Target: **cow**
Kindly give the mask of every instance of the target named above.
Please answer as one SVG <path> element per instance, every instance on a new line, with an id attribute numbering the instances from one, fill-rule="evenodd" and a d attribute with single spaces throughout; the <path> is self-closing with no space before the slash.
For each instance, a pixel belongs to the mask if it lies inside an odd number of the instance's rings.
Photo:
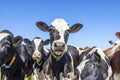
<path id="1" fill-rule="evenodd" d="M 73 33 L 79 31 L 83 26 L 82 24 L 78 23 L 75 24 L 70 27 L 69 26 L 69 25 L 65 20 L 61 18 L 58 18 L 56 19 L 52 22 L 50 26 L 49 26 L 44 22 L 38 21 L 40 22 L 36 22 L 37 27 L 41 30 L 45 32 L 45 31 L 49 32 L 50 38 L 50 54 L 48 58 L 43 65 L 43 68 L 42 73 L 45 79 L 46 80 L 60 80 L 60 75 L 64 78 L 68 78 L 72 80 L 72 78 L 75 78 L 75 73 L 74 69 L 79 65 L 79 48 L 69 45 L 67 45 L 68 38 L 70 33 Z"/>
<path id="2" fill-rule="evenodd" d="M 24 75 L 22 74 L 22 70 L 24 70 L 20 67 L 24 66 L 21 64 L 23 63 L 19 61 L 20 59 L 20 57 L 17 52 L 15 46 L 18 45 L 19 45 L 19 44 L 22 40 L 22 38 L 18 36 L 18 37 L 15 38 L 11 32 L 7 30 L 4 30 L 0 32 L 0 64 L 2 76 L 2 80 L 5 78 L 7 79 L 5 80 L 24 80 Z"/>
<path id="3" fill-rule="evenodd" d="M 87 50 L 81 53 L 80 59 L 80 63 L 77 67 L 76 70 L 77 76 L 77 80 L 110 80 L 112 75 L 112 70 L 109 58 L 108 58 L 100 48 L 96 47 L 91 47 L 93 48 L 90 48 Z"/>
<path id="4" fill-rule="evenodd" d="M 6 79 L 7 80 L 24 80 L 25 76 L 28 76 L 32 74 L 33 70 L 33 62 L 32 58 L 29 54 L 29 50 L 28 52 L 24 45 L 21 44 L 21 43 L 23 40 L 24 39 L 20 36 L 14 37 L 13 33 L 7 30 L 4 30 L 0 32 L 0 62 L 2 77 L 1 75 L 2 79 L 2 80 Z"/>
<path id="5" fill-rule="evenodd" d="M 49 39 L 48 39 L 44 41 L 43 40 L 43 39 L 39 37 L 36 37 L 31 41 L 27 38 L 24 39 L 25 44 L 28 44 L 26 46 L 31 48 L 27 50 L 31 50 L 31 54 L 29 55 L 31 55 L 33 60 L 34 60 L 33 69 L 34 69 L 33 74 L 34 80 L 42 80 L 42 77 L 40 71 L 41 73 L 42 67 L 43 65 L 47 58 L 48 58 L 49 54 L 49 49 L 48 51 L 45 47 L 44 49 L 44 46 L 49 44 Z"/>
<path id="6" fill-rule="evenodd" d="M 112 46 L 111 50 L 109 51 L 109 55 L 110 59 L 113 72 L 112 78 L 114 79 L 115 75 L 117 79 L 118 78 L 117 80 L 120 80 L 120 32 L 116 32 L 116 36 L 118 37 L 118 40 L 114 42 L 113 41 L 109 41 L 109 42 Z"/>

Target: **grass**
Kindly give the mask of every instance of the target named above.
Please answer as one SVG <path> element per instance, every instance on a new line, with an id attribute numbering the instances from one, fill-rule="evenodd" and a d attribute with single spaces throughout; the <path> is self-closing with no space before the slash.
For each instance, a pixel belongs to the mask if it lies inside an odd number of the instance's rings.
<path id="1" fill-rule="evenodd" d="M 23 80 L 34 80 L 33 77 L 33 76 L 32 74 L 31 79 L 28 77 L 27 77 Z"/>

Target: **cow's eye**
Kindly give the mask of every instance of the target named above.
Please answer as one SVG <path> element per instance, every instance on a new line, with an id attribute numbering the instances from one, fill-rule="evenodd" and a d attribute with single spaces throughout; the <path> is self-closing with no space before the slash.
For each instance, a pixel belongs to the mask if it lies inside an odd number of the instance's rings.
<path id="1" fill-rule="evenodd" d="M 70 31 L 66 30 L 65 33 L 69 34 L 69 32 Z"/>
<path id="2" fill-rule="evenodd" d="M 66 30 L 65 32 L 69 34 L 71 31 L 70 29 Z"/>
<path id="3" fill-rule="evenodd" d="M 56 31 L 54 29 L 49 29 L 51 30 L 48 32 L 52 33 Z"/>

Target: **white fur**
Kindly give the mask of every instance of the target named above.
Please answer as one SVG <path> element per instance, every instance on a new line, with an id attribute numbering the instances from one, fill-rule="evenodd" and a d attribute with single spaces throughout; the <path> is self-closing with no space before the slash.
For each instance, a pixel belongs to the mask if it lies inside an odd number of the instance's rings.
<path id="1" fill-rule="evenodd" d="M 35 69 L 34 70 L 34 76 L 33 74 L 34 80 L 44 80 L 44 78 L 42 72 L 39 72 L 39 69 L 37 68 Z"/>
<path id="2" fill-rule="evenodd" d="M 40 44 L 42 40 L 40 39 L 34 39 L 35 47 L 35 52 L 39 52 L 39 50 L 38 49 Z"/>
<path id="3" fill-rule="evenodd" d="M 8 36 L 9 35 L 11 34 L 5 33 L 0 33 L 0 41 L 4 38 Z"/>
<path id="4" fill-rule="evenodd" d="M 69 29 L 68 23 L 63 19 L 61 18 L 57 18 L 59 19 L 56 19 L 51 23 L 56 29 L 60 31 L 63 30 Z"/>
<path id="5" fill-rule="evenodd" d="M 109 56 L 111 57 L 115 52 L 116 48 L 120 46 L 120 40 L 116 40 L 118 41 L 113 42 L 112 46 L 113 45 L 112 51 L 111 49 Z M 117 45 L 114 45 L 115 44 Z"/>

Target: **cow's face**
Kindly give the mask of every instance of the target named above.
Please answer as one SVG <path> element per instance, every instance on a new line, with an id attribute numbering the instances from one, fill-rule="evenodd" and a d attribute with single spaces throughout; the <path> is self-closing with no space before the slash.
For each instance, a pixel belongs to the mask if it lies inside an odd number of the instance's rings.
<path id="1" fill-rule="evenodd" d="M 0 32 L 0 66 L 11 60 L 11 59 L 14 55 L 14 49 L 13 51 L 14 46 L 18 46 L 17 45 L 20 41 L 21 37 L 18 36 L 14 38 L 12 33 L 7 30 L 4 30 Z"/>
<path id="2" fill-rule="evenodd" d="M 12 35 L 9 33 L 4 32 L 0 32 L 0 66 L 5 63 L 9 60 L 11 59 L 12 53 L 12 45 L 13 47 L 12 42 Z"/>
<path id="3" fill-rule="evenodd" d="M 109 41 L 109 43 L 113 46 L 111 50 L 111 53 L 116 53 L 114 52 L 120 51 L 120 40 L 118 40 L 114 42 L 113 41 Z"/>
<path id="4" fill-rule="evenodd" d="M 67 43 L 69 35 L 69 33 L 74 32 L 76 32 L 82 28 L 82 24 L 76 24 L 71 27 L 69 27 L 68 23 L 63 19 L 55 19 L 51 24 L 51 26 L 49 26 L 43 22 L 37 22 L 37 26 L 42 30 L 44 31 L 48 31 L 50 35 L 50 40 L 51 48 L 54 52 L 56 55 L 61 55 L 62 52 L 66 52 L 67 50 Z"/>
<path id="5" fill-rule="evenodd" d="M 44 41 L 41 39 L 41 38 L 37 37 L 35 38 L 31 41 L 28 39 L 24 39 L 24 42 L 28 45 L 32 47 L 32 52 L 33 52 L 32 57 L 38 64 L 42 58 L 45 57 L 43 53 L 44 53 L 43 47 L 44 45 L 48 45 L 49 44 L 49 40 L 48 39 Z"/>
<path id="6" fill-rule="evenodd" d="M 117 41 L 113 42 L 114 41 L 109 41 L 109 43 L 113 46 L 111 50 L 111 55 L 116 52 L 119 51 L 120 51 L 120 32 L 117 32 L 116 35 L 119 39 Z"/>

